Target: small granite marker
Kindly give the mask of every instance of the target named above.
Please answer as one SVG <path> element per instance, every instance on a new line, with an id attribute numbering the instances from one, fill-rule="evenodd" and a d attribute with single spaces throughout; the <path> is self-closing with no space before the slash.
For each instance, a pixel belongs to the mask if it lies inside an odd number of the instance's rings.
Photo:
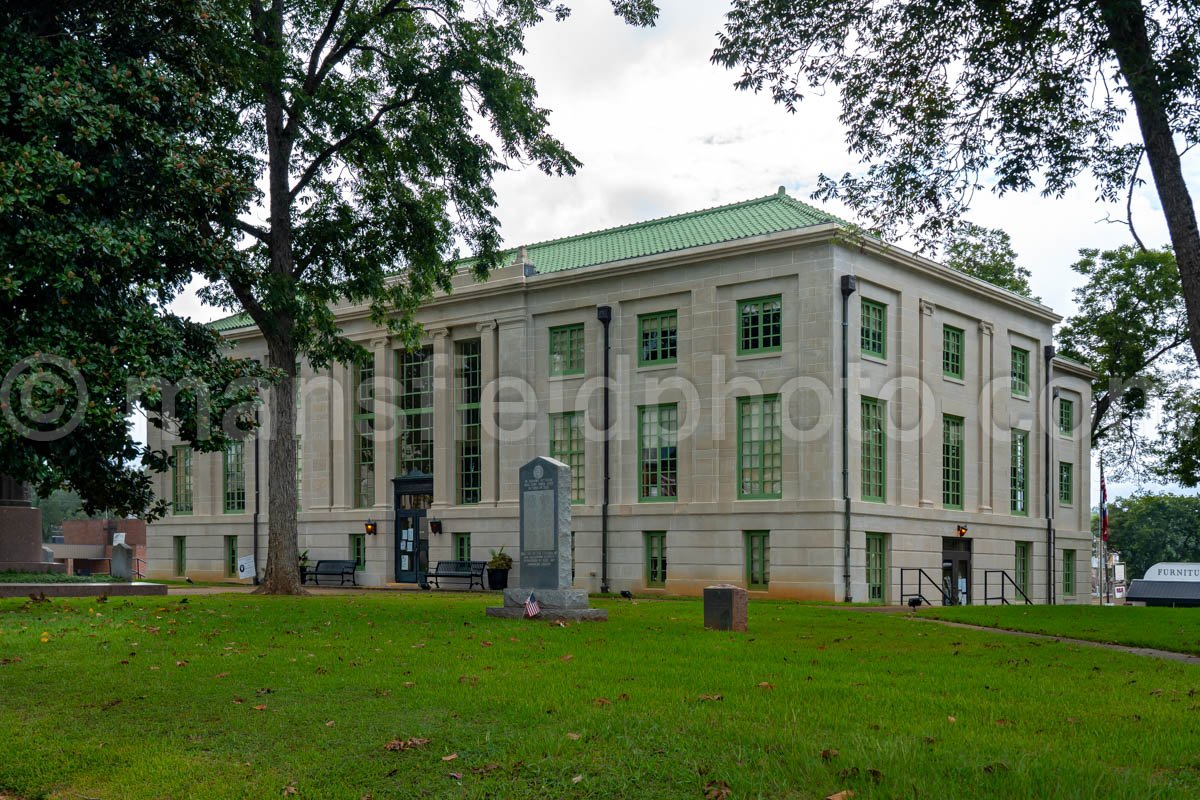
<path id="1" fill-rule="evenodd" d="M 571 470 L 566 464 L 551 458 L 538 457 L 521 467 L 519 474 L 520 496 L 520 586 L 504 589 L 504 606 L 486 608 L 487 616 L 522 619 L 526 613 L 526 601 L 532 592 L 541 610 L 537 620 L 607 620 L 607 610 L 589 608 L 587 591 L 572 588 L 572 560 L 568 537 L 571 532 Z"/>
<path id="2" fill-rule="evenodd" d="M 719 584 L 705 587 L 703 594 L 704 624 L 705 629 L 720 630 L 747 631 L 747 619 L 748 597 L 746 589 L 728 584 Z"/>

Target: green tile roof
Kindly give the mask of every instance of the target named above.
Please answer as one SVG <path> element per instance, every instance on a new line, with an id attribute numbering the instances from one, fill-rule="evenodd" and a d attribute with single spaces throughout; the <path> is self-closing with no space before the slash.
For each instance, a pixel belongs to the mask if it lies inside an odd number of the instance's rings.
<path id="1" fill-rule="evenodd" d="M 848 222 L 788 196 L 781 186 L 778 193 L 745 201 L 533 244 L 525 246 L 527 257 L 539 274 L 548 274 L 774 233 L 830 223 L 851 228 Z M 249 316 L 241 312 L 209 323 L 215 331 L 222 332 L 253 326 Z M 500 263 L 512 263 L 519 252 L 519 247 L 503 252 Z"/>
<path id="2" fill-rule="evenodd" d="M 540 274 L 558 272 L 762 235 L 830 223 L 849 226 L 847 222 L 788 196 L 782 189 L 776 194 L 741 202 L 529 245 L 525 248 L 529 260 Z M 520 251 L 515 248 L 506 252 L 502 264 Z"/>

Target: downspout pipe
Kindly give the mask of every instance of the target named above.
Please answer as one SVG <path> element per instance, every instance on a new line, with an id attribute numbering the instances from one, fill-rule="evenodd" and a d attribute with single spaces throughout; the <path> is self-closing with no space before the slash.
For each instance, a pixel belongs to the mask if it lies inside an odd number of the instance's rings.
<path id="1" fill-rule="evenodd" d="M 610 441 L 611 437 L 610 420 L 611 387 L 610 382 L 610 326 L 612 319 L 612 307 L 606 305 L 597 307 L 597 318 L 603 327 L 603 376 L 604 380 L 603 401 L 603 470 L 601 516 L 601 592 L 607 594 L 610 590 L 608 575 L 608 546 L 610 491 Z"/>
<path id="2" fill-rule="evenodd" d="M 1058 395 L 1057 389 L 1051 390 L 1052 377 L 1052 362 L 1056 352 L 1054 345 L 1045 345 L 1044 350 L 1044 380 L 1046 401 L 1044 432 L 1044 494 L 1046 525 L 1047 557 L 1047 603 L 1053 606 L 1056 602 L 1055 591 L 1055 551 L 1054 508 L 1052 486 L 1052 431 L 1054 424 L 1053 408 L 1055 399 Z"/>
<path id="3" fill-rule="evenodd" d="M 844 602 L 852 602 L 850 559 L 851 553 L 850 539 L 851 517 L 851 502 L 849 484 L 849 420 L 848 416 L 849 402 L 849 298 L 856 291 L 857 285 L 855 275 L 842 275 L 841 280 L 842 308 L 841 389 L 842 477 L 843 513 L 843 564 Z"/>

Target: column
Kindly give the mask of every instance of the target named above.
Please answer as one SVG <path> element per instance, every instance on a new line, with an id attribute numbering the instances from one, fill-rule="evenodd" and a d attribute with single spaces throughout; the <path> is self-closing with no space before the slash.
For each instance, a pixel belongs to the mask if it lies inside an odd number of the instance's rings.
<path id="1" fill-rule="evenodd" d="M 395 385 L 393 373 L 394 358 L 386 337 L 371 339 L 369 346 L 374 358 L 374 416 L 375 508 L 385 510 L 391 506 L 392 494 L 391 478 L 395 475 L 395 416 L 394 401 Z"/>
<path id="2" fill-rule="evenodd" d="M 928 366 L 931 337 L 930 330 L 935 309 L 934 304 L 924 300 L 919 300 L 919 328 L 918 337 L 919 359 L 919 386 L 916 401 L 919 407 L 919 498 L 920 507 L 932 507 L 935 501 L 930 497 L 931 487 L 939 483 L 931 478 L 931 472 L 940 476 L 940 470 L 931 465 L 931 450 L 936 452 L 936 448 L 930 448 L 930 441 L 936 428 L 935 419 L 936 409 L 929 407 L 926 401 L 926 387 L 931 371 Z"/>
<path id="3" fill-rule="evenodd" d="M 979 433 L 980 439 L 978 451 L 979 471 L 979 510 L 985 512 L 993 510 L 994 472 L 994 401 L 992 387 L 994 376 L 993 324 L 982 320 L 978 325 L 979 337 L 978 371 L 979 377 L 978 395 L 979 399 Z"/>
<path id="4" fill-rule="evenodd" d="M 497 423 L 496 384 L 498 374 L 497 325 L 493 320 L 477 323 L 476 328 L 480 338 L 481 368 L 481 481 L 480 504 L 495 506 L 498 498 L 499 450 L 496 427 Z"/>
<path id="5" fill-rule="evenodd" d="M 452 379 L 453 375 L 452 350 L 448 329 L 442 328 L 429 331 L 432 342 L 433 364 L 433 395 L 435 399 L 433 414 L 434 458 L 434 502 L 438 504 L 452 504 L 454 500 L 454 449 L 453 430 L 456 399 L 453 394 Z"/>
<path id="6" fill-rule="evenodd" d="M 539 410 L 532 388 L 533 376 L 529 367 L 532 349 L 528 342 L 527 321 L 523 316 L 515 319 L 499 320 L 498 325 L 497 375 L 509 384 L 505 391 L 498 395 L 498 430 L 504 438 L 499 447 L 498 503 L 516 503 L 519 499 L 518 469 L 536 455 L 536 428 Z M 516 388 L 523 382 L 529 388 L 522 392 Z"/>

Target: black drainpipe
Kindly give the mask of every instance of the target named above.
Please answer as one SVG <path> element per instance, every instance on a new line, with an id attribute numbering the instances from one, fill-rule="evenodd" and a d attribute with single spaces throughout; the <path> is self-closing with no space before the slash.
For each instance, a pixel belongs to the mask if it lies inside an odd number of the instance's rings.
<path id="1" fill-rule="evenodd" d="M 1055 592 L 1055 548 L 1054 511 L 1052 487 L 1052 456 L 1051 452 L 1052 440 L 1051 431 L 1054 424 L 1053 414 L 1054 396 L 1058 393 L 1050 391 L 1052 376 L 1052 361 L 1055 355 L 1055 347 L 1047 344 L 1044 348 L 1044 377 L 1046 401 L 1044 431 L 1044 494 L 1046 525 L 1046 534 L 1048 554 L 1047 559 L 1047 603 L 1052 605 L 1056 603 Z"/>
<path id="2" fill-rule="evenodd" d="M 843 553 L 844 573 L 844 602 L 852 602 L 850 560 L 851 551 L 850 542 L 851 514 L 851 501 L 849 487 L 849 426 L 848 417 L 849 399 L 848 395 L 849 341 L 849 298 L 856 290 L 856 278 L 852 275 L 842 275 L 841 280 L 842 306 L 842 362 L 841 367 L 842 385 L 841 389 L 842 409 L 841 419 L 842 431 L 842 489 L 844 508 Z"/>
<path id="3" fill-rule="evenodd" d="M 610 325 L 612 318 L 612 310 L 610 306 L 597 306 L 597 318 L 603 326 L 604 348 L 603 364 L 604 376 L 603 417 L 603 489 L 601 513 L 601 593 L 608 593 L 610 589 L 608 579 L 608 525 L 610 494 L 610 355 Z"/>

